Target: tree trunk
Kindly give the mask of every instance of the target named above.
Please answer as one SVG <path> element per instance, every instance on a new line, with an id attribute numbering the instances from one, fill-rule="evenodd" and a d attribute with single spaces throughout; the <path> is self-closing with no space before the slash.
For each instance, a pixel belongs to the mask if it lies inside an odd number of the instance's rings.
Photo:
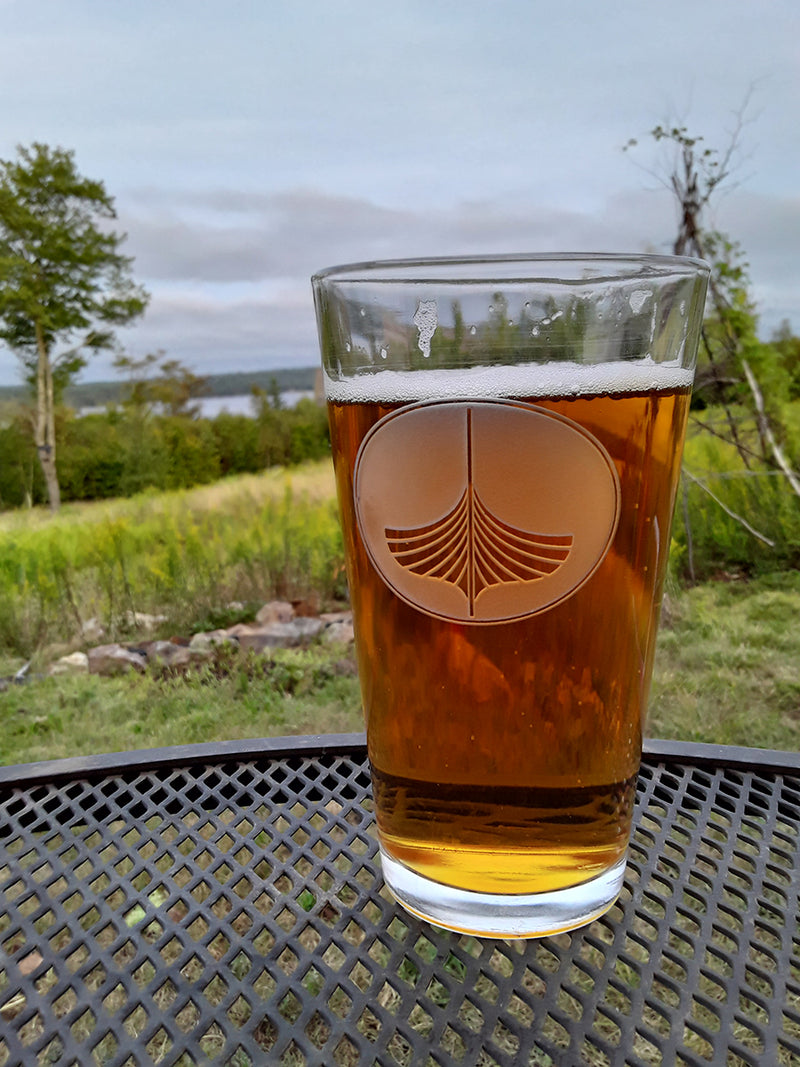
<path id="1" fill-rule="evenodd" d="M 45 481 L 49 505 L 52 512 L 59 511 L 61 500 L 56 464 L 54 394 L 51 363 L 41 324 L 36 323 L 36 333 L 38 354 L 37 367 L 35 435 L 36 448 Z"/>

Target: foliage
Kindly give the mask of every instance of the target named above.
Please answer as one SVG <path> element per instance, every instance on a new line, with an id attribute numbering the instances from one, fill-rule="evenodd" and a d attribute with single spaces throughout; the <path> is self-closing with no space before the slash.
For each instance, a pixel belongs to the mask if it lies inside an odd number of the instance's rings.
<path id="1" fill-rule="evenodd" d="M 228 601 L 259 603 L 274 596 L 301 599 L 317 592 L 327 601 L 344 595 L 341 537 L 326 466 L 327 490 L 321 499 L 302 490 L 314 468 L 298 472 L 296 490 L 288 473 L 278 472 L 210 491 L 206 499 L 200 490 L 139 497 L 104 508 L 101 504 L 67 513 L 45 525 L 15 524 L 0 536 L 0 646 L 28 655 L 48 642 L 79 639 L 82 625 L 90 618 L 98 619 L 110 637 L 124 633 L 131 612 L 164 613 L 168 628 L 189 630 Z"/>
<path id="2" fill-rule="evenodd" d="M 119 252 L 124 237 L 107 226 L 116 217 L 113 204 L 102 182 L 84 178 L 76 169 L 73 153 L 36 143 L 31 148 L 19 147 L 17 160 L 0 161 L 0 339 L 20 357 L 36 397 L 35 440 L 52 508 L 58 509 L 60 496 L 56 465 L 55 406 L 66 385 L 85 364 L 88 354 L 113 345 L 113 328 L 131 321 L 144 312 L 148 295 L 130 279 L 131 260 Z"/>
<path id="3" fill-rule="evenodd" d="M 265 656 L 220 654 L 214 662 L 181 675 L 162 669 L 116 678 L 88 676 L 31 679 L 0 694 L 0 762 L 8 764 L 108 751 L 285 734 L 344 732 L 363 728 L 357 679 L 342 649 L 319 645 L 305 650 L 286 650 Z M 647 735 L 688 741 L 762 746 L 796 751 L 800 742 L 800 631 L 794 623 L 800 613 L 800 574 L 793 572 L 747 581 L 712 582 L 672 595 L 669 605 L 669 621 L 658 638 Z M 2 668 L 11 674 L 19 660 Z"/>
<path id="4" fill-rule="evenodd" d="M 800 573 L 794 571 L 766 575 L 755 581 L 730 580 L 705 583 L 670 599 L 670 621 L 659 636 L 651 695 L 648 728 L 649 736 L 690 741 L 796 750 L 800 744 L 800 630 L 795 624 L 800 614 Z"/>
<path id="5" fill-rule="evenodd" d="M 746 466 L 739 451 L 724 435 L 726 415 L 719 407 L 704 410 L 702 426 L 691 422 L 684 455 L 684 471 L 673 533 L 674 543 L 671 567 L 680 579 L 703 580 L 721 573 L 753 575 L 782 568 L 800 568 L 800 509 L 796 496 L 780 471 L 762 467 L 755 469 Z M 783 413 L 787 444 L 796 461 L 800 454 L 800 402 L 784 406 Z M 733 409 L 740 431 L 740 444 L 749 451 L 755 451 L 758 431 L 755 420 L 739 409 Z"/>
<path id="6" fill-rule="evenodd" d="M 326 410 L 312 401 L 302 400 L 292 409 L 275 409 L 265 400 L 254 417 L 223 412 L 214 419 L 193 418 L 186 414 L 158 413 L 155 397 L 136 392 L 121 408 L 79 417 L 62 408 L 56 426 L 60 455 L 61 490 L 64 501 L 95 500 L 129 496 L 145 490 L 184 489 L 213 482 L 224 476 L 257 472 L 275 466 L 289 466 L 326 456 L 331 452 Z M 20 413 L 5 427 L 0 426 L 0 508 L 18 507 L 47 500 L 41 473 L 31 470 L 32 447 L 24 418 Z"/>
<path id="7" fill-rule="evenodd" d="M 342 647 L 314 646 L 301 650 L 274 650 L 269 656 L 231 655 L 220 649 L 215 660 L 183 675 L 156 669 L 143 674 L 112 678 L 91 675 L 33 679 L 23 686 L 12 686 L 0 696 L 0 763 L 4 765 L 101 752 L 133 750 L 137 748 L 309 733 L 343 733 L 363 729 L 358 681 L 354 669 L 342 663 Z"/>

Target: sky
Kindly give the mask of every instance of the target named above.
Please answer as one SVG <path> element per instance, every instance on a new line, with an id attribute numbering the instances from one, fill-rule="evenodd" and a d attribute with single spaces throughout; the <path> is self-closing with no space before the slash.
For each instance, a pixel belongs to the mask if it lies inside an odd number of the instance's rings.
<path id="1" fill-rule="evenodd" d="M 391 0 L 0 0 L 0 159 L 14 158 L 17 145 L 36 141 L 72 150 L 81 173 L 104 182 L 114 201 L 135 277 L 152 296 L 145 317 L 119 334 L 120 343 L 133 358 L 160 351 L 202 374 L 315 365 L 319 356 L 309 277 L 314 271 L 333 264 L 409 256 L 515 252 L 670 251 L 677 225 L 674 202 L 664 180 L 673 161 L 648 134 L 659 123 L 683 125 L 722 152 L 736 139 L 733 170 L 707 221 L 739 242 L 746 255 L 763 337 L 787 319 L 800 334 L 800 4 L 795 0 L 615 0 Z M 84 371 L 84 380 L 113 378 L 112 355 L 100 355 Z M 20 378 L 14 354 L 0 348 L 0 385 Z"/>

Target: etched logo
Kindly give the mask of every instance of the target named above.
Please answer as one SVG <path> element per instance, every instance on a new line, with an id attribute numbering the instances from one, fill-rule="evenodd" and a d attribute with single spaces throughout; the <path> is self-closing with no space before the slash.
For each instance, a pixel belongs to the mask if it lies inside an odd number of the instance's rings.
<path id="1" fill-rule="evenodd" d="M 428 402 L 405 407 L 383 418 L 364 439 L 356 463 L 354 490 L 357 522 L 370 558 L 383 579 L 403 600 L 434 616 L 470 623 L 508 621 L 543 611 L 571 594 L 590 577 L 607 553 L 618 521 L 619 483 L 614 465 L 603 446 L 578 424 L 539 407 L 518 401 Z"/>

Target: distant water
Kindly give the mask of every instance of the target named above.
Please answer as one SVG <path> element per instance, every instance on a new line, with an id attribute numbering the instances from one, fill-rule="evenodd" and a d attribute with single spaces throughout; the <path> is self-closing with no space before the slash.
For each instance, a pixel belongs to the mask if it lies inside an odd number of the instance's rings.
<path id="1" fill-rule="evenodd" d="M 254 412 L 252 395 L 248 393 L 239 395 L 202 397 L 193 402 L 200 407 L 200 417 L 213 418 L 224 411 L 233 414 L 253 416 Z M 313 399 L 315 393 L 311 390 L 288 390 L 280 394 L 282 405 L 287 408 L 293 407 L 302 399 Z M 83 415 L 104 413 L 106 409 L 105 405 L 82 407 L 78 414 Z"/>

